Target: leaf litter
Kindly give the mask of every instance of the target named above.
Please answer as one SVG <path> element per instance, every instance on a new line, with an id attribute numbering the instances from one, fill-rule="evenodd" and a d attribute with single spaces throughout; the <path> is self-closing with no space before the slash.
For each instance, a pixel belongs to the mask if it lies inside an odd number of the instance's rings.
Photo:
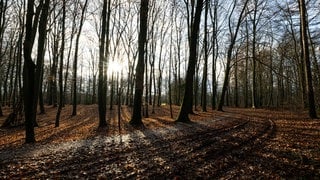
<path id="1" fill-rule="evenodd" d="M 224 179 L 245 178 L 290 178 L 294 177 L 303 178 L 320 178 L 320 121 L 308 119 L 306 113 L 295 113 L 287 111 L 241 109 L 228 108 L 224 113 L 215 111 L 201 112 L 191 115 L 192 123 L 175 123 L 169 116 L 169 109 L 165 106 L 156 109 L 156 113 L 144 119 L 145 128 L 134 129 L 128 123 L 131 111 L 130 107 L 122 107 L 121 126 L 121 132 L 119 132 L 117 112 L 114 110 L 107 115 L 109 125 L 106 129 L 97 129 L 98 121 L 96 106 L 79 106 L 80 113 L 75 117 L 67 116 L 69 106 L 65 108 L 60 128 L 54 128 L 54 121 L 55 109 L 47 106 L 47 114 L 38 117 L 40 127 L 36 129 L 37 144 L 31 145 L 23 145 L 23 128 L 1 129 L 0 134 L 0 179 L 40 178 L 67 179 L 81 178 L 90 179 L 143 179 L 158 178 L 171 179 L 220 178 Z M 178 107 L 174 107 L 174 116 L 178 114 Z"/>

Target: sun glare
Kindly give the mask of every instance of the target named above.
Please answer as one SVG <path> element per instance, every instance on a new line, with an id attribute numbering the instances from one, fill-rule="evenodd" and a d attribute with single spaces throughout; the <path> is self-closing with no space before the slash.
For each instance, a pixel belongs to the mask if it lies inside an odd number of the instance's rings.
<path id="1" fill-rule="evenodd" d="M 110 73 L 114 73 L 112 72 L 116 73 L 121 71 L 122 69 L 122 64 L 118 63 L 120 62 L 115 61 L 111 61 L 109 64 L 108 71 Z"/>

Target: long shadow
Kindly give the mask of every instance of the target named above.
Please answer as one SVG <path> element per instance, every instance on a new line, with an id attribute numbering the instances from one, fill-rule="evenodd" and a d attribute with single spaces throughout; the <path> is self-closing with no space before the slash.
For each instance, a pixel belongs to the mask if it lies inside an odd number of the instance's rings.
<path id="1" fill-rule="evenodd" d="M 149 138 L 150 142 L 154 142 L 153 146 L 157 147 L 160 151 L 154 156 L 162 158 L 166 163 L 165 168 L 163 165 L 159 165 L 159 169 L 167 168 L 169 172 L 155 172 L 154 175 L 169 178 L 179 177 L 186 178 L 198 177 L 198 175 L 192 173 L 194 168 L 195 164 L 192 164 L 192 157 L 188 154 L 192 153 L 195 157 L 198 157 L 197 153 L 214 142 L 207 142 L 209 137 L 213 137 L 223 130 L 228 132 L 231 128 L 230 127 L 217 129 L 201 124 L 197 122 L 192 122 L 188 124 L 175 124 L 176 131 L 186 131 L 190 133 L 183 134 L 179 137 L 169 138 L 164 138 L 162 134 L 155 132 L 158 130 L 152 130 L 142 131 L 145 136 Z M 190 146 L 190 142 L 194 143 L 196 142 L 200 144 L 197 148 Z M 234 129 L 242 127 L 238 126 Z M 170 155 L 168 158 L 168 153 Z M 209 139 L 209 141 L 213 139 Z"/>

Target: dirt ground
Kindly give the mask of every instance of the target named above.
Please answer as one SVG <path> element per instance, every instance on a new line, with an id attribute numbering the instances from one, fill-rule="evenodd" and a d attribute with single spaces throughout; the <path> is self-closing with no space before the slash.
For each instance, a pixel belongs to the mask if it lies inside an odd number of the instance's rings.
<path id="1" fill-rule="evenodd" d="M 47 178 L 58 179 L 66 178 L 71 179 L 77 178 L 92 179 L 148 179 L 152 178 L 167 179 L 192 179 L 199 178 L 230 179 L 239 178 L 248 179 L 265 178 L 269 179 L 292 178 L 320 179 L 320 120 L 308 119 L 306 112 L 296 112 L 259 109 L 227 108 L 225 112 L 210 111 L 206 112 L 196 111 L 191 117 L 192 123 L 175 123 L 170 115 L 168 106 L 156 107 L 153 114 L 150 108 L 149 117 L 142 119 L 145 127 L 136 129 L 128 124 L 132 109 L 126 106 L 121 106 L 120 131 L 117 107 L 107 111 L 108 127 L 103 129 L 98 129 L 98 109 L 96 105 L 79 105 L 77 116 L 71 117 L 71 106 L 67 106 L 63 109 L 60 127 L 54 128 L 56 108 L 46 106 L 46 114 L 37 116 L 38 126 L 35 130 L 37 143 L 33 145 L 24 145 L 24 127 L 0 128 L 0 179 L 14 179 L 29 178 L 43 179 Z M 179 107 L 173 106 L 173 117 L 178 115 Z M 5 115 L 9 113 L 10 109 L 4 109 Z M 1 117 L 0 123 L 4 122 L 5 117 Z"/>

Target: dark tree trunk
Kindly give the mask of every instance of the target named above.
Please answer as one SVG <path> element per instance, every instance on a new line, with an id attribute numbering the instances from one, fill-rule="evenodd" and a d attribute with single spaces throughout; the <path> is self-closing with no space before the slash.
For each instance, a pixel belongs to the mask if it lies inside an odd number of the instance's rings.
<path id="1" fill-rule="evenodd" d="M 35 72 L 36 66 L 33 61 L 31 55 L 34 42 L 35 33 L 38 19 L 38 13 L 34 14 L 34 0 L 28 0 L 27 5 L 26 27 L 26 31 L 24 43 L 24 56 L 23 79 L 23 93 L 24 101 L 25 123 L 25 128 L 26 132 L 25 143 L 34 143 L 35 141 L 34 125 L 36 115 L 35 114 L 35 108 L 34 104 L 36 104 L 37 100 L 35 96 Z M 34 18 L 34 21 L 37 23 L 32 23 Z"/>
<path id="2" fill-rule="evenodd" d="M 233 48 L 235 44 L 238 32 L 240 27 L 243 14 L 248 2 L 248 0 L 246 0 L 239 17 L 238 20 L 237 24 L 236 29 L 233 36 L 232 36 L 230 44 L 228 48 L 227 57 L 227 62 L 225 72 L 225 74 L 223 86 L 220 99 L 218 106 L 218 111 L 223 111 L 223 107 L 225 99 L 225 96 L 228 89 L 229 82 L 229 78 L 231 67 L 232 54 Z M 233 33 L 230 24 L 229 25 L 229 30 L 232 35 Z M 231 23 L 230 20 L 232 13 L 231 14 L 229 18 L 229 23 Z M 236 4 L 235 4 L 232 11 L 233 13 L 235 6 L 236 8 Z"/>
<path id="3" fill-rule="evenodd" d="M 2 106 L 2 83 L 0 80 L 0 117 L 4 116 L 3 115 Z"/>
<path id="4" fill-rule="evenodd" d="M 62 26 L 62 34 L 60 54 L 60 58 L 59 73 L 59 97 L 57 115 L 56 113 L 55 127 L 59 127 L 60 121 L 60 117 L 63 105 L 64 100 L 62 99 L 64 98 L 63 93 L 63 64 L 64 56 L 65 38 L 65 28 L 66 10 L 66 2 L 67 1 L 63 0 L 62 11 L 63 9 Z"/>
<path id="5" fill-rule="evenodd" d="M 198 0 L 194 19 L 194 22 L 191 27 L 190 50 L 189 60 L 188 64 L 188 68 L 186 76 L 185 92 L 184 95 L 182 105 L 180 110 L 179 115 L 176 121 L 181 122 L 186 122 L 190 121 L 188 114 L 192 111 L 193 87 L 193 82 L 195 71 L 197 59 L 197 47 L 198 39 L 199 29 L 201 18 L 201 13 L 203 5 L 203 0 Z"/>
<path id="6" fill-rule="evenodd" d="M 309 46 L 307 30 L 308 29 L 307 14 L 306 9 L 305 0 L 299 0 L 300 21 L 301 34 L 302 44 L 301 43 L 303 57 L 304 63 L 304 67 L 306 75 L 305 76 L 306 78 L 308 99 L 309 105 L 309 114 L 310 118 L 317 118 L 314 95 L 312 77 L 311 67 L 309 50 Z"/>
<path id="7" fill-rule="evenodd" d="M 74 60 L 73 67 L 73 102 L 72 114 L 70 115 L 74 116 L 77 115 L 77 72 L 78 60 L 78 56 L 79 42 L 82 29 L 83 25 L 84 17 L 85 14 L 88 1 L 89 0 L 86 0 L 83 7 L 80 21 L 78 35 L 77 33 L 75 48 Z"/>
<path id="8" fill-rule="evenodd" d="M 149 92 L 148 89 L 148 65 L 147 60 L 148 62 L 147 58 L 148 59 L 147 53 L 148 55 L 148 48 L 146 44 L 145 52 L 146 56 L 145 54 L 145 87 L 146 85 L 145 92 L 145 101 L 143 106 L 145 107 L 145 117 L 147 118 L 149 117 L 148 108 L 149 108 L 148 105 Z M 147 42 L 146 43 L 147 45 Z"/>
<path id="9" fill-rule="evenodd" d="M 212 44 L 212 98 L 211 103 L 213 111 L 215 108 L 216 110 L 217 98 L 217 89 L 216 70 L 216 61 L 218 54 L 217 38 L 218 26 L 218 17 L 217 12 L 218 14 L 218 9 L 217 9 L 219 5 L 217 0 L 214 0 L 213 9 L 213 15 L 211 9 L 213 8 L 209 8 L 212 21 L 211 22 L 213 27 Z"/>
<path id="10" fill-rule="evenodd" d="M 44 71 L 43 73 L 43 68 L 42 66 L 42 71 L 40 79 L 40 84 L 39 99 L 39 104 L 40 112 L 38 113 L 42 114 L 45 114 L 44 102 L 43 95 L 43 77 Z"/>
<path id="11" fill-rule="evenodd" d="M 245 66 L 245 86 L 244 95 L 245 101 L 244 99 L 245 103 L 245 108 L 248 108 L 249 106 L 249 96 L 248 83 L 249 85 L 248 78 L 249 62 L 249 35 L 248 22 L 246 19 L 245 23 L 246 31 L 246 49 Z"/>
<path id="12" fill-rule="evenodd" d="M 207 111 L 207 100 L 206 102 L 207 96 L 207 81 L 208 71 L 207 73 L 208 65 L 208 44 L 207 40 L 208 36 L 207 26 L 208 16 L 209 2 L 211 1 L 207 0 L 205 2 L 205 20 L 204 37 L 204 43 L 203 41 L 204 47 L 204 67 L 203 71 L 202 88 L 202 97 L 201 95 L 202 101 L 201 99 L 202 105 L 202 111 L 205 112 Z"/>
<path id="13" fill-rule="evenodd" d="M 99 63 L 98 84 L 98 97 L 99 117 L 99 128 L 107 126 L 106 117 L 106 98 L 107 94 L 106 89 L 106 82 L 105 75 L 106 77 L 105 71 L 106 59 L 105 54 L 106 56 L 105 50 L 107 51 L 109 50 L 105 47 L 108 47 L 108 43 L 106 46 L 106 37 L 108 40 L 109 28 L 109 24 L 110 4 L 110 0 L 104 0 L 102 13 L 101 18 L 102 18 L 101 31 L 100 41 L 99 54 Z"/>
<path id="14" fill-rule="evenodd" d="M 24 101 L 25 109 L 24 107 L 25 112 L 25 116 L 26 138 L 26 143 L 33 143 L 35 142 L 35 138 L 33 120 L 33 107 L 32 105 L 34 100 L 33 96 L 34 86 L 34 76 L 35 64 L 33 63 L 31 55 L 32 51 L 33 42 L 32 37 L 32 25 L 33 13 L 34 0 L 28 0 L 27 10 L 26 25 L 26 33 L 24 43 L 24 64 L 23 79 Z"/>
<path id="15" fill-rule="evenodd" d="M 238 79 L 238 59 L 237 57 L 234 65 L 235 65 L 234 75 L 235 83 L 235 87 L 234 92 L 235 90 L 234 95 L 235 93 L 234 103 L 235 107 L 239 107 L 239 94 Z"/>
<path id="16" fill-rule="evenodd" d="M 253 72 L 252 79 L 252 108 L 256 108 L 258 106 L 257 101 L 257 77 L 256 79 L 257 74 L 256 70 L 257 66 L 257 61 L 256 48 L 256 44 L 257 26 L 257 22 L 256 24 L 257 16 L 257 0 L 255 0 L 254 3 L 255 3 L 254 16 L 252 20 L 253 24 L 253 32 L 252 49 L 252 74 Z"/>
<path id="17" fill-rule="evenodd" d="M 141 0 L 140 15 L 140 28 L 138 44 L 139 53 L 137 66 L 136 67 L 136 78 L 135 82 L 136 86 L 135 85 L 134 104 L 132 117 L 130 121 L 130 124 L 135 125 L 143 125 L 141 113 L 142 99 L 143 90 L 144 74 L 144 49 L 146 42 L 147 29 L 148 7 L 149 0 Z"/>
<path id="18" fill-rule="evenodd" d="M 37 62 L 35 71 L 34 84 L 35 85 L 34 92 L 34 100 L 33 104 L 34 118 L 34 123 L 37 127 L 37 125 L 35 117 L 37 111 L 37 107 L 39 98 L 39 94 L 41 90 L 41 77 L 43 73 L 44 55 L 45 49 L 45 45 L 47 33 L 47 23 L 50 0 L 45 0 L 45 4 L 44 4 L 42 9 L 39 23 L 39 27 L 38 31 L 39 31 L 38 43 Z"/>
<path id="19" fill-rule="evenodd" d="M 73 46 L 73 42 L 74 36 L 76 29 L 76 15 L 74 15 L 73 18 L 71 31 L 70 44 L 68 52 L 67 61 L 66 69 L 65 72 L 63 92 L 64 99 L 63 106 L 66 104 L 66 98 L 67 100 L 66 96 L 67 86 L 69 73 L 70 61 L 71 51 Z M 77 9 L 75 5 L 74 10 L 74 12 L 72 13 L 76 14 Z"/>
<path id="20" fill-rule="evenodd" d="M 54 106 L 52 107 L 57 107 L 57 75 L 58 61 L 59 59 L 58 54 L 58 46 L 59 42 L 58 42 L 60 38 L 58 33 L 57 31 L 57 33 L 58 35 L 55 35 L 54 40 L 54 44 L 52 57 L 53 57 L 52 65 L 50 75 L 50 89 L 51 93 L 50 100 L 52 103 L 50 105 Z"/>
<path id="21" fill-rule="evenodd" d="M 110 97 L 110 105 L 109 110 L 112 110 L 113 108 L 113 103 L 114 99 L 113 101 L 114 97 L 114 72 L 112 72 L 111 77 L 111 82 Z"/>

